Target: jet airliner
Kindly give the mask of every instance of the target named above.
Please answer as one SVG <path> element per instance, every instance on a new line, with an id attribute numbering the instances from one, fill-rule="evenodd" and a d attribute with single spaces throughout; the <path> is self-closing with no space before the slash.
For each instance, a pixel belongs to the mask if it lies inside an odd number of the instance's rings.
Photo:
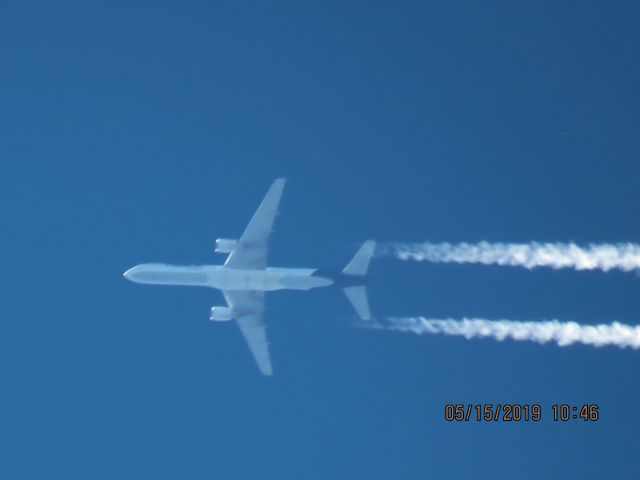
<path id="1" fill-rule="evenodd" d="M 286 180 L 276 178 L 240 238 L 236 240 L 220 238 L 216 240 L 215 253 L 228 254 L 224 265 L 177 266 L 158 263 L 140 264 L 126 271 L 122 276 L 133 282 L 147 284 L 210 287 L 221 290 L 227 305 L 211 307 L 210 317 L 211 321 L 229 321 L 235 319 L 262 374 L 269 375 L 273 373 L 263 316 L 266 292 L 280 290 L 307 290 L 341 284 L 345 294 L 360 318 L 367 321 L 371 318 L 366 289 L 362 284 L 375 248 L 375 242 L 371 240 L 365 242 L 340 274 L 333 275 L 311 268 L 276 268 L 267 266 L 268 242 Z"/>

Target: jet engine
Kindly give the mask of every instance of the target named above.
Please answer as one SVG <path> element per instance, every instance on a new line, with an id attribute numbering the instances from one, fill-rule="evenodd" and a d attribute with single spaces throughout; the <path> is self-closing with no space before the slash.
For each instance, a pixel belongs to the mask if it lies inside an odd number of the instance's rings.
<path id="1" fill-rule="evenodd" d="M 235 249 L 237 244 L 237 240 L 220 238 L 221 239 L 216 239 L 216 243 L 215 252 L 218 253 L 231 253 Z"/>
<path id="2" fill-rule="evenodd" d="M 220 306 L 215 306 L 211 308 L 210 321 L 229 321 L 233 319 L 232 309 L 228 307 Z"/>

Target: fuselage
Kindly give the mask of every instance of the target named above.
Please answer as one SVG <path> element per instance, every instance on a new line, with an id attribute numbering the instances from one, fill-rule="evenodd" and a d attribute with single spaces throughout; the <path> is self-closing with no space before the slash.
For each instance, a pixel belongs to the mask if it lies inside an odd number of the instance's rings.
<path id="1" fill-rule="evenodd" d="M 333 279 L 317 275 L 317 269 L 299 268 L 279 268 L 271 267 L 264 270 L 249 270 L 229 268 L 220 265 L 180 266 L 155 263 L 138 265 L 126 271 L 123 276 L 131 281 L 146 284 L 212 287 L 221 290 L 240 291 L 309 290 L 315 288 L 325 287 L 335 284 Z"/>

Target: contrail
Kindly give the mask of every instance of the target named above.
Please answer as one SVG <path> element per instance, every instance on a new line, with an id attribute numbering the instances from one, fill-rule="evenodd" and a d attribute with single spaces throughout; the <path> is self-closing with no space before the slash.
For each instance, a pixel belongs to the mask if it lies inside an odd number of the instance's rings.
<path id="1" fill-rule="evenodd" d="M 469 339 L 477 337 L 490 337 L 500 341 L 511 339 L 518 341 L 533 341 L 543 344 L 549 342 L 554 342 L 561 346 L 566 346 L 577 343 L 598 347 L 610 345 L 620 347 L 640 348 L 640 326 L 632 326 L 614 322 L 610 324 L 588 325 L 582 325 L 575 322 L 562 322 L 555 320 L 536 322 L 531 321 L 523 322 L 507 320 L 501 320 L 493 321 L 479 318 L 457 320 L 451 319 L 434 319 L 423 317 L 389 317 L 386 324 L 377 324 L 373 327 L 396 331 L 411 332 L 418 334 L 434 334 L 459 335 Z"/>
<path id="2" fill-rule="evenodd" d="M 584 247 L 579 246 L 574 243 L 539 243 L 535 242 L 522 244 L 512 243 L 490 243 L 485 241 L 477 243 L 392 243 L 378 249 L 380 255 L 391 255 L 403 260 L 426 261 L 441 263 L 472 263 L 490 265 L 520 266 L 529 269 L 540 267 L 548 267 L 556 269 L 567 268 L 578 270 L 596 270 L 608 271 L 614 269 L 629 271 L 640 269 L 640 244 L 628 243 L 604 244 L 590 244 Z"/>

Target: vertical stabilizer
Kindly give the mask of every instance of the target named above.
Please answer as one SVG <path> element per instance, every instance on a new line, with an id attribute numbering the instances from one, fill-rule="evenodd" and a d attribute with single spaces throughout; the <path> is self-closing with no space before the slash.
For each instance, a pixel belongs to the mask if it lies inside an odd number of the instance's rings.
<path id="1" fill-rule="evenodd" d="M 372 240 L 367 240 L 362 246 L 343 270 L 343 273 L 347 275 L 353 275 L 362 276 L 366 275 L 369 265 L 375 249 L 376 242 Z"/>
<path id="2" fill-rule="evenodd" d="M 371 316 L 369 306 L 367 295 L 366 287 L 362 286 L 356 286 L 354 287 L 348 287 L 343 289 L 343 291 L 361 320 L 370 320 Z"/>

